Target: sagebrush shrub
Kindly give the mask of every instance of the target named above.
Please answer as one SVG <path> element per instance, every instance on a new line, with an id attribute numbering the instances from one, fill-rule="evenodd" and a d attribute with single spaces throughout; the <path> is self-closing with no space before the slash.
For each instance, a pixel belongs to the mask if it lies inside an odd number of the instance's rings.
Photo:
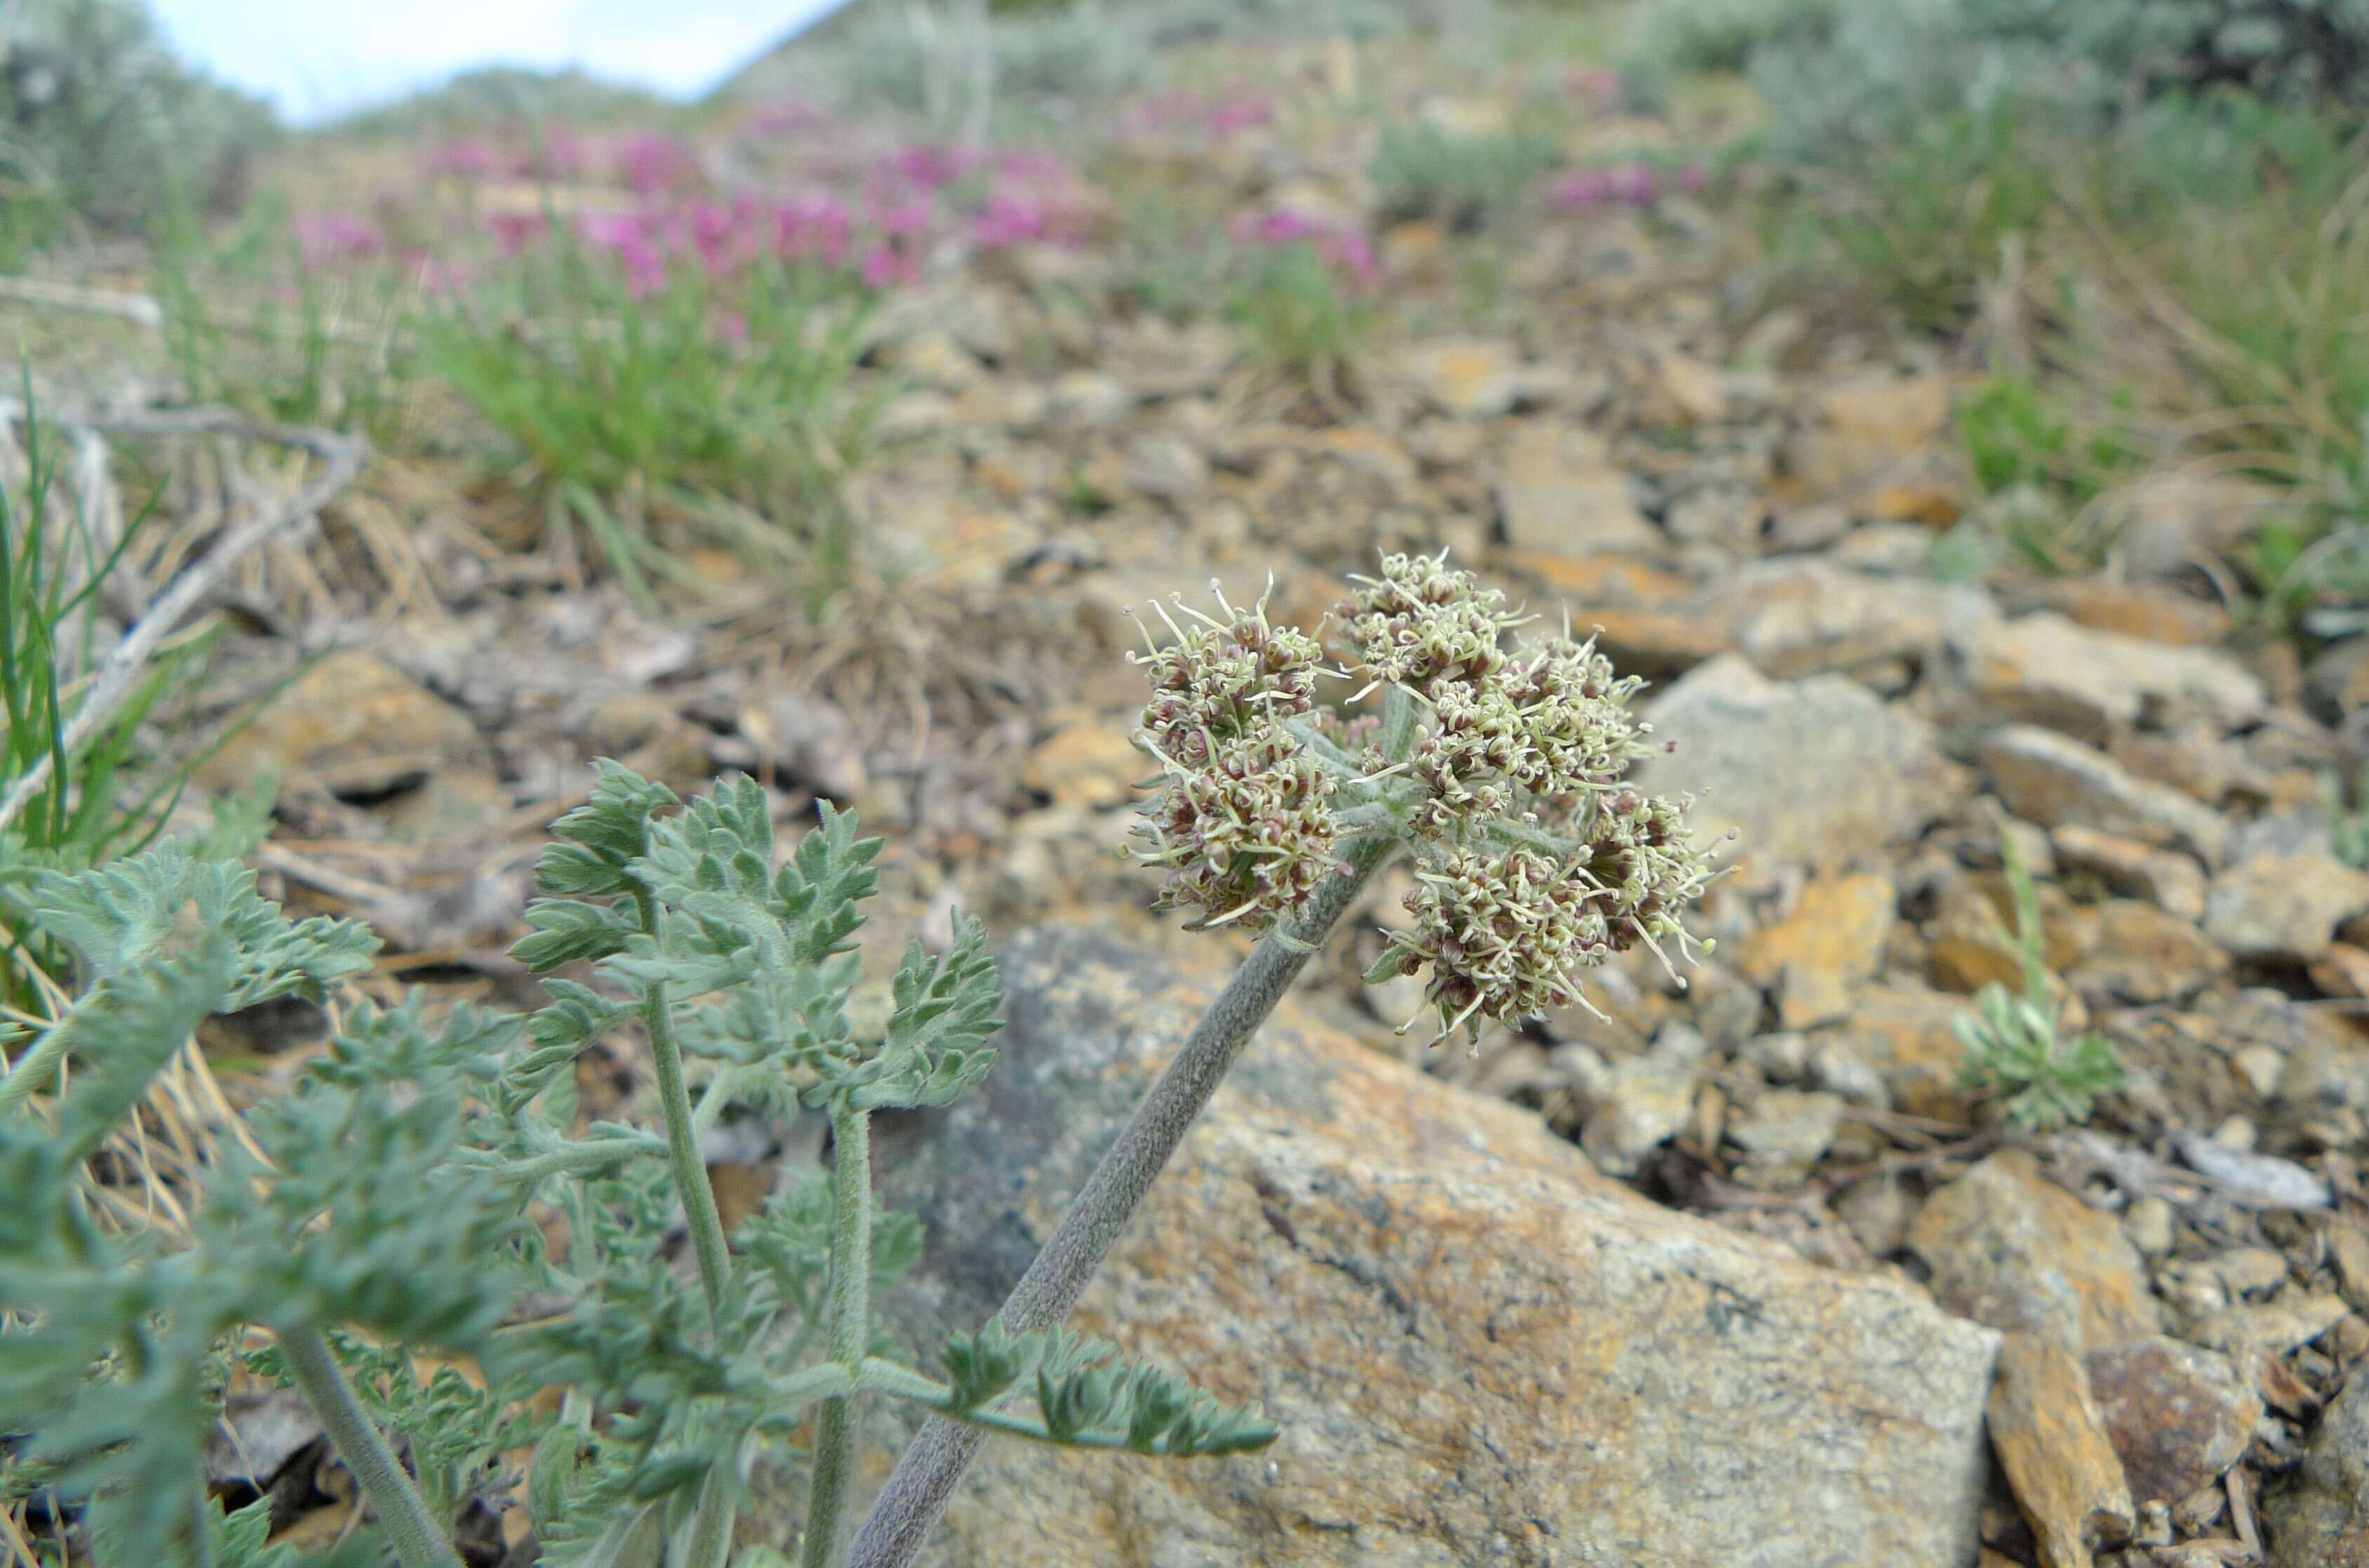
<path id="1" fill-rule="evenodd" d="M 166 52 L 144 6 L 132 0 L 14 0 L 0 15 L 0 156 L 24 188 L 13 201 L 54 198 L 62 211 L 103 229 L 132 229 L 181 201 L 201 210 L 234 194 L 249 164 L 273 134 L 270 115 L 259 103 L 189 71 Z"/>

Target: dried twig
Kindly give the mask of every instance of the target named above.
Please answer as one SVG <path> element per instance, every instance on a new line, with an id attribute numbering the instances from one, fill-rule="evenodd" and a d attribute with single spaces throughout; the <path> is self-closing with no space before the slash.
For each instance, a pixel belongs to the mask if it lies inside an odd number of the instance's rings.
<path id="1" fill-rule="evenodd" d="M 125 291 L 106 290 L 14 275 L 0 275 L 0 300 L 42 308 L 69 310 L 122 319 L 150 330 L 162 330 L 167 323 L 164 303 L 151 295 Z M 332 319 L 321 325 L 320 331 L 330 341 L 352 347 L 384 348 L 389 334 Z M 247 338 L 269 338 L 273 329 L 266 318 L 231 318 L 210 321 L 212 326 Z"/>
<path id="2" fill-rule="evenodd" d="M 96 289 L 18 276 L 0 276 L 0 298 L 40 306 L 68 309 L 117 317 L 151 328 L 161 328 L 166 316 L 159 302 L 145 294 Z"/>
<path id="3" fill-rule="evenodd" d="M 217 434 L 300 448 L 318 456 L 324 465 L 317 477 L 284 506 L 227 531 L 203 557 L 182 570 L 101 661 L 62 738 L 62 750 L 70 753 L 108 720 L 134 689 L 150 658 L 164 639 L 219 586 L 235 564 L 268 541 L 314 516 L 360 476 L 369 456 L 369 445 L 361 437 L 307 427 L 258 423 L 227 409 L 196 408 L 52 419 L 62 429 L 146 437 Z M 47 783 L 52 766 L 46 754 L 18 779 L 0 805 L 0 830 L 10 824 Z M 21 415 L 14 406 L 0 405 L 0 419 L 13 424 Z"/>

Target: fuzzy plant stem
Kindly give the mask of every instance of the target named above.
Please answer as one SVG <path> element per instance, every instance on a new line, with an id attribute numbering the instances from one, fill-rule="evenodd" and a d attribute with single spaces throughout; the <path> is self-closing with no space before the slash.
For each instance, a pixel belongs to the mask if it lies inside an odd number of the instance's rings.
<path id="1" fill-rule="evenodd" d="M 861 1374 L 869 1343 L 868 1301 L 871 1270 L 871 1182 L 868 1111 L 832 1107 L 834 1222 L 830 1280 L 829 1316 L 831 1357 L 853 1378 Z M 819 1405 L 801 1568 L 830 1568 L 835 1562 L 848 1494 L 855 1465 L 859 1432 L 853 1393 L 824 1400 Z"/>
<path id="2" fill-rule="evenodd" d="M 364 1412 L 320 1329 L 308 1324 L 281 1330 L 277 1339 L 292 1377 L 365 1496 L 404 1568 L 461 1568 L 460 1559 L 379 1430 Z"/>
<path id="3" fill-rule="evenodd" d="M 704 1290 L 713 1319 L 720 1323 L 728 1279 L 728 1261 L 724 1228 L 699 1146 L 698 1132 L 684 1078 L 683 1061 L 664 983 L 652 983 L 644 992 L 642 1015 L 653 1055 L 672 1173 L 680 1194 Z M 646 893 L 637 891 L 635 898 L 644 932 L 656 933 L 656 902 Z"/>
<path id="4" fill-rule="evenodd" d="M 699 1135 L 684 1077 L 683 1061 L 664 983 L 653 983 L 645 991 L 642 1013 L 654 1059 L 672 1173 L 679 1191 L 712 1324 L 720 1329 L 729 1282 L 729 1265 L 724 1227 L 699 1145 Z M 711 1483 L 702 1491 L 694 1516 L 693 1541 L 717 1552 L 728 1550 L 736 1508 L 729 1488 Z M 637 889 L 635 900 L 645 932 L 657 930 L 655 900 Z"/>
<path id="5" fill-rule="evenodd" d="M 1043 1331 L 1066 1318 L 1201 1110 L 1304 966 L 1401 841 L 1386 831 L 1355 841 L 1343 854 L 1348 874 L 1328 879 L 1288 932 L 1262 940 L 1207 1011 L 1090 1177 L 1059 1227 L 1008 1298 L 999 1316 L 1012 1334 Z M 931 1418 L 903 1455 L 853 1544 L 847 1568 L 903 1568 L 914 1560 L 984 1438 L 980 1428 L 940 1416 Z"/>
<path id="6" fill-rule="evenodd" d="M 730 1489 L 720 1468 L 707 1477 L 697 1504 L 684 1568 L 727 1568 L 733 1544 L 733 1526 L 736 1510 L 730 1500 Z"/>

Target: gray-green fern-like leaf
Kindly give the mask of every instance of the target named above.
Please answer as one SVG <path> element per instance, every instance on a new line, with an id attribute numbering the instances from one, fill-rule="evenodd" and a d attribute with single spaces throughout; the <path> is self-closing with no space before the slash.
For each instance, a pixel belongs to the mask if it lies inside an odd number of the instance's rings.
<path id="1" fill-rule="evenodd" d="M 78 1058 L 81 1064 L 59 1113 L 60 1139 L 70 1160 L 86 1157 L 133 1112 L 154 1080 L 185 1046 L 200 1021 L 219 1009 L 235 980 L 239 956 L 228 937 L 215 933 L 200 941 L 193 950 L 119 971 L 96 985 L 29 1051 L 7 1081 L 0 1082 L 0 1106 L 16 1097 L 5 1092 L 39 1090 L 44 1067 Z"/>
<path id="2" fill-rule="evenodd" d="M 24 898 L 32 918 L 44 931 L 72 946 L 99 982 L 113 979 L 154 953 L 189 947 L 206 933 L 219 933 L 230 943 L 235 967 L 217 1010 L 230 1013 L 291 993 L 318 1001 L 337 980 L 367 968 L 379 945 L 371 931 L 354 922 L 322 917 L 290 922 L 278 906 L 255 893 L 255 873 L 235 864 L 193 860 L 177 841 L 167 839 L 141 853 L 85 873 L 38 873 Z"/>
<path id="3" fill-rule="evenodd" d="M 1108 1342 L 1057 1328 L 1015 1337 L 995 1319 L 978 1333 L 950 1335 L 940 1356 L 948 1376 L 947 1413 L 1004 1431 L 1067 1446 L 1129 1448 L 1139 1452 L 1173 1457 L 1224 1454 L 1263 1448 L 1276 1438 L 1277 1429 L 1250 1407 L 1223 1407 L 1208 1393 L 1147 1364 L 1126 1361 Z M 1031 1384 L 1038 1419 L 1033 1425 L 990 1407 L 1012 1388 Z"/>
<path id="4" fill-rule="evenodd" d="M 856 1110 L 944 1104 L 984 1077 L 998 1055 L 982 1044 L 1000 1028 L 1001 992 L 994 964 L 987 955 L 985 929 L 976 919 L 958 921 L 954 943 L 943 958 L 930 954 L 918 941 L 910 945 L 893 983 L 894 1006 L 882 1048 L 846 1075 L 840 1088 Z"/>

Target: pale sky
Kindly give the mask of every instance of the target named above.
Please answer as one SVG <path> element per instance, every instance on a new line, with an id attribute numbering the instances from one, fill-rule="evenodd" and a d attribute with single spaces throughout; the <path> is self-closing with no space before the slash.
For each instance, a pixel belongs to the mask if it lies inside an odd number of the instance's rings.
<path id="1" fill-rule="evenodd" d="M 590 74 L 684 98 L 712 88 L 764 49 L 844 0 L 148 0 L 176 53 L 222 80 L 263 97 L 293 124 L 313 123 L 441 83 L 462 71 L 490 65 L 581 69 Z"/>

